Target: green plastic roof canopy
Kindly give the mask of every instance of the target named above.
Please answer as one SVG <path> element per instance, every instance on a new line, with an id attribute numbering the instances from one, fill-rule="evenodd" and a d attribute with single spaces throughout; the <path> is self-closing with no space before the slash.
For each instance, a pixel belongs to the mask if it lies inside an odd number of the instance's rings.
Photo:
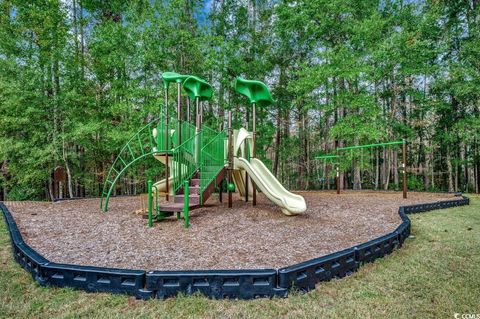
<path id="1" fill-rule="evenodd" d="M 185 75 L 179 74 L 175 72 L 165 72 L 163 73 L 162 74 L 162 78 L 164 82 L 164 88 L 167 88 L 170 83 L 173 82 L 182 82 L 191 75 Z"/>
<path id="2" fill-rule="evenodd" d="M 212 97 L 213 93 L 212 86 L 204 80 L 198 77 L 194 76 L 188 76 L 183 83 L 183 87 L 186 92 L 191 99 L 200 98 L 201 101 L 208 100 Z"/>
<path id="3" fill-rule="evenodd" d="M 235 91 L 247 97 L 252 105 L 254 103 L 261 107 L 266 107 L 274 103 L 274 101 L 271 95 L 267 86 L 262 82 L 254 80 L 248 80 L 237 77 L 234 83 L 234 87 Z"/>

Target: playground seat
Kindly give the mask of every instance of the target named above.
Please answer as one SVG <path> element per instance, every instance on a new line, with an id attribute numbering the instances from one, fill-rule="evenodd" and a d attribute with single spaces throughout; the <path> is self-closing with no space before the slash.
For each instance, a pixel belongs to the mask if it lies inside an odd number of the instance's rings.
<path id="1" fill-rule="evenodd" d="M 252 105 L 254 103 L 261 107 L 266 107 L 274 103 L 274 101 L 271 95 L 267 86 L 263 83 L 259 81 L 253 80 L 248 80 L 238 77 L 234 81 L 234 87 L 235 91 L 247 97 Z"/>
<path id="2" fill-rule="evenodd" d="M 190 98 L 190 99 L 195 100 L 193 99 L 198 98 L 202 101 L 208 100 L 212 97 L 213 91 L 212 86 L 201 78 L 194 76 L 190 76 L 183 81 L 183 87 L 186 92 Z"/>
<path id="3" fill-rule="evenodd" d="M 179 74 L 175 72 L 165 72 L 163 73 L 162 74 L 162 78 L 164 82 L 164 87 L 167 88 L 171 82 L 182 82 L 189 77 L 189 75 L 185 75 Z"/>

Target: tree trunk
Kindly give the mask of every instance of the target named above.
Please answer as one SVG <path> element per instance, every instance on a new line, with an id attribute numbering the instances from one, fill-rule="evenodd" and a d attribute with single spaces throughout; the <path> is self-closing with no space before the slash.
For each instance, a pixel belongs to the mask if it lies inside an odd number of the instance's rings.
<path id="1" fill-rule="evenodd" d="M 48 193 L 50 198 L 50 202 L 51 201 L 53 202 L 55 198 L 54 193 L 53 186 L 53 182 L 51 177 L 49 177 L 48 182 Z"/>
<path id="2" fill-rule="evenodd" d="M 67 185 L 70 199 L 74 197 L 72 180 L 72 176 L 71 172 L 70 167 L 67 160 L 65 159 L 64 158 L 65 168 L 66 166 L 67 180 Z"/>
<path id="3" fill-rule="evenodd" d="M 399 168 L 398 161 L 398 149 L 396 148 L 391 150 L 393 163 L 392 167 L 393 171 L 394 179 L 394 183 L 396 188 L 399 188 L 399 181 L 398 166 Z"/>
<path id="4" fill-rule="evenodd" d="M 379 160 L 379 150 L 377 147 L 375 150 L 375 190 L 378 190 L 379 188 L 380 169 Z"/>
<path id="5" fill-rule="evenodd" d="M 448 144 L 447 143 L 446 156 L 447 165 L 448 177 L 448 190 L 449 192 L 453 192 L 454 190 L 453 171 L 452 163 L 451 161 L 450 148 Z"/>
<path id="6" fill-rule="evenodd" d="M 303 127 L 302 131 L 303 141 L 303 150 L 304 156 L 303 154 L 305 168 L 304 169 L 306 173 L 306 177 L 304 179 L 305 184 L 304 187 L 305 190 L 309 189 L 310 185 L 309 183 L 310 181 L 310 167 L 309 154 L 308 131 L 308 115 L 307 111 L 304 111 L 302 116 L 303 118 Z"/>
<path id="7" fill-rule="evenodd" d="M 430 179 L 429 175 L 430 171 L 430 164 L 431 166 L 430 159 L 430 154 L 426 154 L 425 159 L 425 166 L 423 172 L 422 171 L 424 178 L 423 177 L 424 183 L 424 190 L 427 191 L 430 189 Z"/>
<path id="8" fill-rule="evenodd" d="M 383 184 L 384 190 L 388 190 L 389 186 L 390 179 L 391 163 L 387 148 L 386 150 L 385 148 L 384 151 L 384 177 Z"/>

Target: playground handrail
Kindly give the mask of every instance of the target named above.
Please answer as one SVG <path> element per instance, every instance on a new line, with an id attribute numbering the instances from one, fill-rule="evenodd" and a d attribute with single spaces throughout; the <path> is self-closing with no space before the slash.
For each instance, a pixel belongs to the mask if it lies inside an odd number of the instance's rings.
<path id="1" fill-rule="evenodd" d="M 173 154 L 173 166 L 172 170 L 173 174 L 173 190 L 174 194 L 183 186 L 185 181 L 190 179 L 195 173 L 198 169 L 198 164 L 195 158 L 195 148 L 197 147 L 195 141 L 201 140 L 202 132 L 198 132 L 186 140 L 181 144 L 174 149 Z"/>
<path id="2" fill-rule="evenodd" d="M 222 130 L 207 143 L 202 147 L 201 152 L 200 175 L 201 176 L 200 183 L 200 202 L 203 203 L 203 193 L 210 184 L 217 176 L 222 169 L 224 168 L 225 164 L 225 150 L 224 146 L 226 137 L 226 130 Z"/>

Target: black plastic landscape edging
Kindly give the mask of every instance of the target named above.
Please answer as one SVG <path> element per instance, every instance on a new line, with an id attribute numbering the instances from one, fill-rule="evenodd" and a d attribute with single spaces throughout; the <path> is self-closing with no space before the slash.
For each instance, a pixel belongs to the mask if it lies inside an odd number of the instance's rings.
<path id="1" fill-rule="evenodd" d="M 9 210 L 2 202 L 0 204 L 7 226 L 12 244 L 14 258 L 42 286 L 68 287 L 93 292 L 103 292 L 127 294 L 140 299 L 156 298 L 161 299 L 172 297 L 180 293 L 189 295 L 198 292 L 213 299 L 252 299 L 262 297 L 287 297 L 289 290 L 308 291 L 314 289 L 317 283 L 347 276 L 356 271 L 362 264 L 370 262 L 389 254 L 401 246 L 410 233 L 411 222 L 407 214 L 417 213 L 459 206 L 469 205 L 469 198 L 462 195 L 462 199 L 406 206 L 401 206 L 398 211 L 402 221 L 395 231 L 347 249 L 280 269 L 211 270 L 151 271 L 109 268 L 55 263 L 49 261 L 25 243 Z"/>

